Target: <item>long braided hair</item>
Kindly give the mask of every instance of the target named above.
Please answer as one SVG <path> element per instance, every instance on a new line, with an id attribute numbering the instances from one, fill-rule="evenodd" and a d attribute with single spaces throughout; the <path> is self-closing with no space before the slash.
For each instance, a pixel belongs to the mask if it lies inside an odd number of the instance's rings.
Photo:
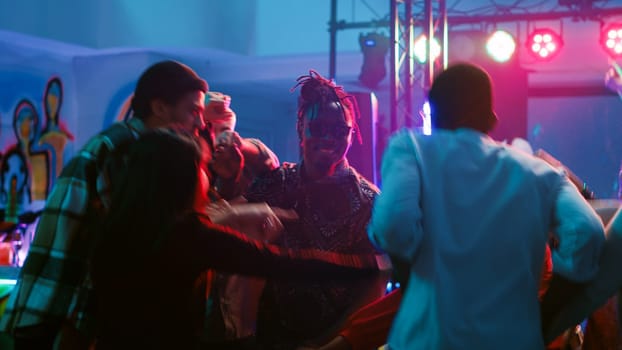
<path id="1" fill-rule="evenodd" d="M 315 70 L 310 70 L 308 75 L 304 75 L 297 78 L 297 83 L 290 91 L 294 91 L 300 86 L 300 94 L 298 98 L 297 121 L 296 126 L 299 138 L 301 141 L 304 128 L 304 122 L 305 114 L 309 108 L 317 108 L 318 113 L 324 112 L 331 103 L 335 103 L 339 106 L 346 121 L 351 120 L 353 130 L 357 135 L 357 140 L 362 144 L 362 140 L 358 126 L 357 121 L 360 117 L 360 112 L 355 98 L 344 90 L 342 86 L 337 85 L 331 80 L 327 79 L 322 76 Z"/>

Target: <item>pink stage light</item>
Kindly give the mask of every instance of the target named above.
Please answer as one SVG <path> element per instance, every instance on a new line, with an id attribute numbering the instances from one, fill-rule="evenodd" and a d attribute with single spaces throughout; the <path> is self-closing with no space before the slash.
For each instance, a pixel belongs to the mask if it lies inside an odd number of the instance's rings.
<path id="1" fill-rule="evenodd" d="M 549 60 L 559 53 L 563 45 L 562 37 L 556 32 L 547 28 L 542 28 L 540 29 L 535 29 L 528 37 L 526 45 L 530 53 L 540 60 Z"/>
<path id="2" fill-rule="evenodd" d="M 615 58 L 622 57 L 622 23 L 611 23 L 605 26 L 601 32 L 600 42 L 607 54 Z"/>

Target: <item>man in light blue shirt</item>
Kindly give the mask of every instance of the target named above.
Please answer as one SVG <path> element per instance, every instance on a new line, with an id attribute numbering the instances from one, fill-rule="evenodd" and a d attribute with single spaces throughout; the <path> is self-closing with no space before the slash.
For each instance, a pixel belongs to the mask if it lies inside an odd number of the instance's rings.
<path id="1" fill-rule="evenodd" d="M 538 290 L 546 245 L 551 233 L 560 243 L 553 252 L 554 273 L 576 282 L 588 281 L 596 275 L 598 258 L 604 238 L 603 226 L 598 216 L 573 185 L 559 172 L 541 160 L 521 151 L 494 141 L 487 136 L 497 121 L 492 105 L 491 79 L 481 68 L 468 64 L 458 64 L 441 73 L 435 80 L 429 94 L 434 131 L 431 137 L 404 130 L 392 138 L 385 153 L 382 167 L 383 189 L 374 206 L 372 220 L 368 229 L 371 241 L 391 255 L 410 264 L 409 282 L 388 340 L 390 349 L 544 349 L 541 329 Z"/>

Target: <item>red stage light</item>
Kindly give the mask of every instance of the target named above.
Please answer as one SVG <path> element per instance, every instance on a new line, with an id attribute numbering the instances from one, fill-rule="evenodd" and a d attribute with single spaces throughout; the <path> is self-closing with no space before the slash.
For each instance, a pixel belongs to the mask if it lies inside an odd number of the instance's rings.
<path id="1" fill-rule="evenodd" d="M 528 37 L 526 45 L 530 53 L 540 60 L 548 60 L 555 56 L 560 50 L 563 45 L 563 42 L 561 36 L 553 30 L 546 28 L 539 29 L 535 29 Z"/>
<path id="2" fill-rule="evenodd" d="M 604 27 L 601 33 L 600 43 L 608 54 L 613 57 L 622 57 L 622 23 L 611 23 Z"/>

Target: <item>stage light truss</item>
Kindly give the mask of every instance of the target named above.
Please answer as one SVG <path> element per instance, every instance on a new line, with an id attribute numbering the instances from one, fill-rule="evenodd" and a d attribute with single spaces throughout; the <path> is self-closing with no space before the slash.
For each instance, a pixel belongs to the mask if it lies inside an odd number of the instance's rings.
<path id="1" fill-rule="evenodd" d="M 385 19 L 365 22 L 355 22 L 337 21 L 337 0 L 331 0 L 331 17 L 329 23 L 330 40 L 329 74 L 332 79 L 336 74 L 336 34 L 339 30 L 390 27 L 392 48 L 390 48 L 390 116 L 391 120 L 390 127 L 392 132 L 403 126 L 410 127 L 419 114 L 413 112 L 412 98 L 415 80 L 419 80 L 425 94 L 429 90 L 434 73 L 435 67 L 443 68 L 447 65 L 448 37 L 448 28 L 464 25 L 494 25 L 501 23 L 529 22 L 559 20 L 566 19 L 599 21 L 605 24 L 608 17 L 622 16 L 622 6 L 615 6 L 603 1 L 604 6 L 598 7 L 595 2 L 581 2 L 582 6 L 577 6 L 573 3 L 566 5 L 550 0 L 555 5 L 550 10 L 542 11 L 525 6 L 501 6 L 492 1 L 489 11 L 451 13 L 449 17 L 445 0 L 425 0 L 421 1 L 405 0 L 390 0 L 389 21 Z M 413 39 L 415 26 L 422 29 L 423 36 L 434 38 L 437 33 L 441 48 L 441 57 L 435 60 L 426 59 L 423 64 L 415 64 L 414 45 Z M 616 49 L 622 53 L 622 34 L 616 31 L 615 38 L 600 38 L 605 50 L 612 45 L 613 55 L 618 57 Z M 417 12 L 413 12 L 413 5 L 417 5 Z M 548 51 L 547 58 L 555 56 Z M 557 53 L 560 46 L 555 46 Z M 429 46 L 427 52 L 432 52 Z"/>

